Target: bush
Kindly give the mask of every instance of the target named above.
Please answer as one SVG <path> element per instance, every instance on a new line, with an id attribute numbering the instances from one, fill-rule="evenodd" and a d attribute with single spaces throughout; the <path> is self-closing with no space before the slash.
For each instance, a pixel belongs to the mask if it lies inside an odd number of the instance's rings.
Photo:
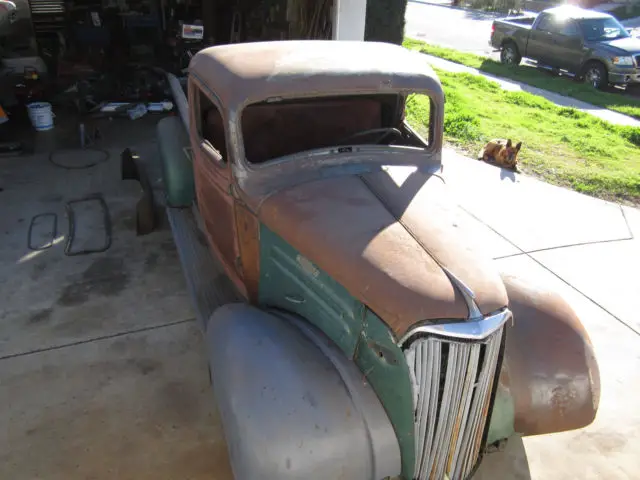
<path id="1" fill-rule="evenodd" d="M 397 44 L 401 46 L 404 38 L 405 15 L 407 4 L 407 0 L 368 0 L 366 10 L 365 37 L 365 41 L 377 41 Z"/>
<path id="2" fill-rule="evenodd" d="M 522 0 L 471 0 L 471 4 L 472 8 L 483 10 L 490 11 L 500 12 L 508 14 L 512 12 L 520 12 L 522 9 Z"/>

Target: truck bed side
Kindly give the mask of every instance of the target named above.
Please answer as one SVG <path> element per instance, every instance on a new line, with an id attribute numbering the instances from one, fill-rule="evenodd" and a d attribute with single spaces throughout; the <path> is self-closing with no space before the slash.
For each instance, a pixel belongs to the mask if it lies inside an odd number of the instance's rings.
<path id="1" fill-rule="evenodd" d="M 493 22 L 492 32 L 490 42 L 491 46 L 499 50 L 506 41 L 513 41 L 517 46 L 522 56 L 526 56 L 527 46 L 530 32 L 536 19 L 535 17 L 525 16 L 520 17 L 511 17 L 507 19 L 497 20 Z"/>

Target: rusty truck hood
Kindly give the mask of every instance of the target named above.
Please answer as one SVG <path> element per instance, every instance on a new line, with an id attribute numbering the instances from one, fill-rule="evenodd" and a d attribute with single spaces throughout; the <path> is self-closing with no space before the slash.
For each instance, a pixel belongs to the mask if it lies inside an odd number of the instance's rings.
<path id="1" fill-rule="evenodd" d="M 407 171 L 407 167 L 391 167 L 387 170 L 365 174 L 324 179 L 297 185 L 272 195 L 260 206 L 259 217 L 262 222 L 343 286 L 355 297 L 378 315 L 399 335 L 405 333 L 410 326 L 421 320 L 438 319 L 465 319 L 469 314 L 465 300 L 444 271 L 443 266 L 475 293 L 477 306 L 486 315 L 507 305 L 507 296 L 503 282 L 488 260 L 483 259 L 465 245 L 451 215 L 456 206 L 448 200 L 444 183 L 440 177 L 424 173 Z"/>

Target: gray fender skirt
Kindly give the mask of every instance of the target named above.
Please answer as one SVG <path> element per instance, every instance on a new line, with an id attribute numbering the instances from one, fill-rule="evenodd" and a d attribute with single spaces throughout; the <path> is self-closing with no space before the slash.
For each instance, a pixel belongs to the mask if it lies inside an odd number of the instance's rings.
<path id="1" fill-rule="evenodd" d="M 264 311 L 245 304 L 228 304 L 215 311 L 208 325 L 206 337 L 213 387 L 227 442 L 234 476 L 239 480 L 259 480 L 320 479 L 377 480 L 401 474 L 400 451 L 393 428 L 380 402 L 360 371 L 324 334 L 300 319 L 280 312 Z"/>

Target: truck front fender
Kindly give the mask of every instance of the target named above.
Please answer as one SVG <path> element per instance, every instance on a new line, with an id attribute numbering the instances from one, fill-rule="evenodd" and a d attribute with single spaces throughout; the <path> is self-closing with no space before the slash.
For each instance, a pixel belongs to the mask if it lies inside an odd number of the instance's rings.
<path id="1" fill-rule="evenodd" d="M 330 340 L 314 327 L 296 317 L 280 312 L 266 311 L 244 304 L 228 304 L 215 311 L 207 327 L 206 338 L 214 392 L 220 414 L 235 478 L 244 479 L 299 479 L 334 478 L 377 480 L 400 474 L 401 465 L 400 451 L 395 433 L 382 405 L 358 368 Z"/>
<path id="2" fill-rule="evenodd" d="M 525 435 L 545 434 L 581 428 L 590 424 L 594 419 L 599 405 L 600 389 L 599 370 L 589 337 L 577 315 L 564 299 L 555 292 L 526 283 L 519 277 L 503 276 L 515 324 L 508 329 L 504 359 L 499 388 L 512 399 L 515 432 Z"/>
<path id="3" fill-rule="evenodd" d="M 166 199 L 167 205 L 171 207 L 190 207 L 195 199 L 195 184 L 189 139 L 185 128 L 178 117 L 173 116 L 164 118 L 158 122 L 157 129 L 158 146 L 162 167 Z"/>

